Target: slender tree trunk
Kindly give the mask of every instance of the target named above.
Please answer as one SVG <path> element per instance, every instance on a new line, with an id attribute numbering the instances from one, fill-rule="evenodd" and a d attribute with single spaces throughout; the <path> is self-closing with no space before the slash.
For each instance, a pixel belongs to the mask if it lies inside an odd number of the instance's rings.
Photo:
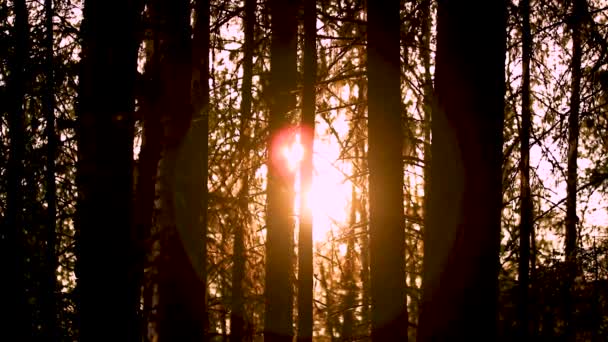
<path id="1" fill-rule="evenodd" d="M 143 5 L 142 1 L 97 1 L 89 0 L 85 2 L 84 19 L 81 29 L 83 43 L 79 89 L 78 166 L 78 182 L 77 261 L 79 326 L 80 340 L 111 340 L 136 341 L 139 335 L 138 313 L 133 304 L 139 301 L 139 295 L 133 291 L 135 276 L 132 271 L 137 258 L 134 252 L 137 247 L 132 240 L 133 140 L 134 133 L 133 114 L 135 101 L 134 94 L 139 37 L 137 32 Z M 100 329 L 100 322 L 111 322 Z"/>
<path id="2" fill-rule="evenodd" d="M 266 307 L 264 325 L 264 341 L 291 341 L 293 336 L 292 322 L 293 296 L 293 269 L 292 265 L 293 243 L 293 175 L 287 169 L 286 163 L 280 156 L 282 138 L 289 123 L 289 112 L 294 109 L 296 99 L 294 95 L 297 69 L 297 23 L 296 18 L 297 2 L 293 0 L 270 0 L 271 30 L 271 73 L 270 78 L 271 96 L 269 124 L 270 134 L 268 153 L 267 218 L 265 296 Z"/>
<path id="3" fill-rule="evenodd" d="M 521 155 L 519 168 L 520 176 L 520 209 L 519 266 L 518 270 L 519 292 L 518 318 L 519 338 L 527 341 L 530 331 L 529 293 L 530 281 L 530 243 L 533 221 L 533 206 L 530 185 L 530 136 L 532 127 L 531 120 L 532 115 L 531 111 L 530 66 L 532 54 L 532 38 L 530 24 L 530 0 L 522 0 L 519 5 L 521 13 L 522 27 L 522 114 L 520 136 L 520 151 Z"/>
<path id="4" fill-rule="evenodd" d="M 368 57 L 367 61 L 368 89 L 369 158 L 370 216 L 371 307 L 372 341 L 407 341 L 407 332 L 408 320 L 405 287 L 405 237 L 403 195 L 403 166 L 401 157 L 403 142 L 403 136 L 401 118 L 402 110 L 400 84 L 400 21 L 399 14 L 400 4 L 398 0 L 386 2 L 367 1 L 368 26 L 367 49 Z"/>
<path id="5" fill-rule="evenodd" d="M 299 233 L 298 262 L 298 342 L 312 341 L 313 321 L 313 263 L 312 212 L 307 203 L 307 194 L 312 186 L 313 170 L 313 157 L 315 126 L 315 117 L 316 95 L 315 89 L 316 79 L 316 0 L 304 0 L 304 63 L 303 79 L 301 139 L 304 151 L 304 155 L 301 166 L 301 202 L 300 206 L 301 216 Z"/>
<path id="6" fill-rule="evenodd" d="M 430 192 L 430 186 L 431 182 L 430 175 L 431 153 L 431 120 L 433 104 L 433 81 L 431 73 L 431 43 L 432 16 L 431 12 L 432 0 L 427 0 L 422 8 L 423 12 L 422 16 L 424 21 L 422 28 L 422 33 L 423 51 L 422 55 L 424 71 L 424 121 L 425 125 L 424 134 L 424 192 L 425 196 L 424 201 L 424 215 L 427 216 L 429 203 L 427 194 Z"/>
<path id="7" fill-rule="evenodd" d="M 164 80 L 160 108 L 163 112 L 161 119 L 164 130 L 162 157 L 160 164 L 161 228 L 161 245 L 159 271 L 159 341 L 200 341 L 205 339 L 207 323 L 205 296 L 206 292 L 206 172 L 208 87 L 208 60 L 206 56 L 208 45 L 208 22 L 209 4 L 205 1 L 196 3 L 195 45 L 197 50 L 192 50 L 190 21 L 191 17 L 190 2 L 186 0 L 159 0 L 156 4 L 161 20 L 161 50 L 164 54 L 160 67 L 160 77 Z M 193 79 L 195 96 L 191 98 Z"/>
<path id="8" fill-rule="evenodd" d="M 231 341 L 235 342 L 244 341 L 245 318 L 243 281 L 245 276 L 246 257 L 245 250 L 245 237 L 249 221 L 249 189 L 251 140 L 249 127 L 252 114 L 252 89 L 254 36 L 256 0 L 245 0 L 244 30 L 244 44 L 242 94 L 241 105 L 241 122 L 238 152 L 242 152 L 245 167 L 242 178 L 243 184 L 240 193 L 241 211 L 243 215 L 242 219 L 235 225 L 233 257 L 232 292 L 232 304 L 230 320 L 230 327 Z"/>
<path id="9" fill-rule="evenodd" d="M 58 332 L 57 300 L 58 286 L 56 275 L 57 263 L 56 247 L 57 235 L 56 221 L 57 217 L 57 205 L 55 171 L 55 163 L 57 155 L 57 137 L 55 129 L 55 116 L 54 109 L 55 103 L 53 54 L 54 56 L 53 21 L 54 13 L 52 0 L 44 0 L 45 14 L 45 64 L 46 74 L 43 101 L 44 112 L 46 124 L 45 133 L 47 141 L 46 160 L 46 186 L 45 199 L 47 203 L 46 242 L 46 269 L 47 273 L 45 277 L 44 302 L 41 309 L 43 313 L 45 325 L 43 333 L 45 341 L 55 341 L 59 339 Z"/>
<path id="10" fill-rule="evenodd" d="M 424 157 L 424 168 L 423 175 L 424 181 L 423 218 L 425 223 L 429 221 L 428 215 L 430 202 L 429 199 L 429 194 L 431 190 L 431 143 L 432 114 L 434 101 L 433 98 L 433 79 L 431 73 L 431 50 L 432 28 L 432 21 L 434 16 L 432 13 L 432 7 L 433 1 L 427 0 L 422 6 L 422 17 L 424 21 L 422 27 L 422 59 L 424 70 L 424 85 L 423 89 L 424 93 L 424 147 L 423 151 Z M 419 300 L 417 310 L 417 322 L 419 323 L 421 301 Z M 423 236 L 426 229 L 426 223 L 422 228 Z"/>
<path id="11" fill-rule="evenodd" d="M 160 114 L 158 96 L 160 92 L 159 66 L 160 62 L 159 32 L 154 29 L 151 40 L 147 42 L 147 58 L 144 75 L 146 84 L 145 91 L 141 100 L 141 106 L 139 110 L 143 112 L 143 125 L 142 142 L 137 169 L 137 179 L 135 187 L 134 223 L 132 234 L 137 255 L 137 261 L 134 265 L 135 278 L 132 290 L 139 299 L 151 284 L 146 284 L 144 273 L 147 265 L 146 260 L 152 244 L 150 240 L 153 222 L 154 206 L 159 161 L 161 156 L 162 140 L 162 128 L 160 120 Z M 143 339 L 147 334 L 147 310 L 140 311 L 140 300 L 133 303 L 135 310 L 139 312 L 139 330 Z M 147 9 L 149 24 L 153 27 L 158 27 L 158 14 L 154 12 L 155 7 L 151 6 Z M 144 306 L 150 305 L 146 301 L 152 300 L 144 297 Z"/>
<path id="12" fill-rule="evenodd" d="M 343 268 L 342 289 L 345 293 L 341 304 L 342 316 L 342 322 L 341 341 L 352 341 L 354 338 L 355 315 L 354 314 L 356 302 L 357 290 L 354 277 L 355 269 L 355 226 L 357 222 L 356 216 L 358 199 L 356 193 L 354 183 L 351 190 L 351 206 L 348 225 L 350 226 L 348 233 L 347 240 L 347 247 L 346 254 L 344 258 L 345 264 Z M 355 160 L 359 157 L 355 154 Z"/>
<path id="13" fill-rule="evenodd" d="M 200 271 L 200 288 L 193 290 L 202 293 L 199 313 L 205 340 L 208 340 L 209 328 L 209 316 L 207 308 L 207 263 L 208 204 L 209 200 L 207 183 L 208 179 L 209 114 L 210 109 L 210 90 L 209 86 L 210 72 L 210 61 L 209 57 L 210 43 L 210 13 L 211 5 L 210 0 L 197 0 L 195 10 L 196 19 L 194 28 L 193 67 L 192 85 L 194 98 L 193 103 L 193 123 L 188 136 L 188 148 L 185 154 L 185 159 L 193 164 L 186 164 L 186 168 L 190 171 L 188 179 L 191 183 L 185 183 L 185 192 L 188 196 L 190 207 L 189 211 L 190 227 L 201 236 L 196 239 L 197 259 L 197 266 Z"/>
<path id="14" fill-rule="evenodd" d="M 424 255 L 423 298 L 418 333 L 418 341 L 476 340 L 497 340 L 497 309 L 499 250 L 502 200 L 501 193 L 502 134 L 504 103 L 504 69 L 506 41 L 506 2 L 468 1 L 445 0 L 438 2 L 438 16 L 435 89 L 437 107 L 433 110 L 432 131 L 433 139 L 429 206 L 424 234 Z M 479 27 L 484 27 L 484 41 L 479 41 Z"/>
<path id="15" fill-rule="evenodd" d="M 359 209 L 361 224 L 360 240 L 361 256 L 361 267 L 360 274 L 362 286 L 361 313 L 361 318 L 364 336 L 369 336 L 371 323 L 370 318 L 371 305 L 370 300 L 371 295 L 370 286 L 369 236 L 369 228 L 367 202 L 367 198 L 369 197 L 367 189 L 364 188 L 359 199 Z M 358 132 L 359 136 L 357 150 L 358 148 L 361 158 L 361 173 L 366 175 L 368 170 L 367 163 L 367 157 L 365 149 L 365 142 L 363 133 L 364 127 L 361 121 L 359 123 L 360 126 Z M 359 87 L 360 102 L 364 102 L 367 87 L 365 80 L 360 80 Z M 365 109 L 361 104 L 360 109 L 360 120 L 364 119 Z"/>
<path id="16" fill-rule="evenodd" d="M 572 56 L 570 68 L 572 73 L 571 86 L 570 111 L 568 119 L 568 143 L 567 166 L 567 188 L 565 228 L 566 228 L 565 249 L 567 273 L 567 278 L 565 282 L 564 304 L 565 312 L 566 334 L 566 341 L 575 341 L 576 337 L 575 324 L 573 320 L 574 304 L 574 295 L 572 291 L 572 287 L 576 273 L 577 226 L 578 222 L 577 211 L 577 171 L 579 128 L 580 97 L 582 72 L 581 68 L 582 50 L 581 24 L 585 6 L 585 0 L 573 0 L 573 7 L 571 16 L 572 48 Z"/>
<path id="17" fill-rule="evenodd" d="M 13 30 L 14 49 L 10 60 L 10 73 L 8 79 L 8 125 L 10 145 L 7 169 L 6 208 L 4 226 L 0 236 L 2 244 L 0 248 L 2 255 L 2 260 L 5 264 L 7 289 L 2 292 L 5 297 L 3 301 L 1 322 L 3 328 L 3 334 L 21 340 L 27 340 L 32 333 L 31 320 L 29 313 L 27 295 L 25 289 L 25 236 L 23 186 L 25 147 L 25 117 L 26 65 L 28 57 L 28 42 L 29 38 L 28 13 L 25 0 L 13 0 L 14 21 Z"/>

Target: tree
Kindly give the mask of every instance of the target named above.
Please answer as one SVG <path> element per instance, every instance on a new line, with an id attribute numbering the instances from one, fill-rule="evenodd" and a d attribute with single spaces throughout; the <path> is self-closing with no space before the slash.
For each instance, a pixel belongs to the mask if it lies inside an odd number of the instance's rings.
<path id="1" fill-rule="evenodd" d="M 532 56 L 532 38 L 530 24 L 530 0 L 524 0 L 519 3 L 522 23 L 522 83 L 520 143 L 520 190 L 521 202 L 520 206 L 519 249 L 520 254 L 519 261 L 519 302 L 518 307 L 519 311 L 518 322 L 520 333 L 519 337 L 524 340 L 528 340 L 530 318 L 529 309 L 530 262 L 530 242 L 533 238 L 533 205 L 530 184 L 530 139 L 532 115 L 530 80 L 530 64 Z"/>
<path id="2" fill-rule="evenodd" d="M 161 214 L 159 219 L 161 227 L 159 276 L 159 341 L 199 341 L 206 338 L 206 306 L 205 302 L 206 282 L 205 264 L 206 220 L 206 159 L 208 92 L 208 61 L 204 56 L 208 42 L 208 32 L 209 2 L 200 0 L 197 4 L 195 31 L 198 46 L 193 60 L 190 20 L 191 16 L 189 0 L 159 0 L 151 5 L 158 6 L 156 12 L 160 17 L 161 53 L 160 76 L 163 81 L 160 104 L 163 133 L 162 158 L 160 164 L 160 182 Z M 192 81 L 194 77 L 195 83 L 195 96 L 191 97 Z"/>
<path id="3" fill-rule="evenodd" d="M 566 341 L 572 341 L 576 339 L 575 325 L 572 312 L 574 311 L 572 287 L 576 272 L 577 227 L 578 223 L 577 208 L 577 170 L 579 135 L 580 134 L 579 121 L 582 69 L 581 71 L 582 48 L 582 30 L 581 26 L 586 8 L 585 0 L 574 0 L 570 21 L 570 26 L 572 37 L 572 58 L 570 62 L 571 77 L 570 110 L 568 121 L 567 184 L 565 230 L 565 249 L 567 273 L 565 284 L 564 304 L 566 329 Z"/>
<path id="4" fill-rule="evenodd" d="M 139 40 L 137 31 L 143 5 L 140 1 L 91 1 L 85 1 L 84 20 L 81 27 L 82 49 L 78 115 L 78 192 L 77 251 L 78 304 L 80 340 L 98 339 L 113 340 L 120 336 L 123 340 L 135 341 L 138 335 L 137 313 L 136 306 L 139 301 L 139 293 L 132 290 L 133 276 L 132 270 L 135 259 L 133 253 L 136 247 L 131 236 L 132 214 L 134 107 L 134 90 Z M 108 322 L 110 318 L 112 323 L 100 329 L 100 322 Z"/>
<path id="5" fill-rule="evenodd" d="M 292 324 L 293 292 L 293 268 L 292 264 L 293 240 L 292 206 L 293 200 L 293 175 L 286 171 L 286 165 L 280 157 L 282 135 L 290 122 L 290 111 L 295 108 L 295 88 L 297 68 L 297 23 L 296 18 L 297 2 L 293 0 L 270 0 L 271 30 L 270 102 L 268 161 L 267 204 L 266 218 L 267 222 L 266 252 L 265 299 L 266 307 L 264 325 L 264 337 L 266 341 L 291 341 L 293 334 Z"/>
<path id="6" fill-rule="evenodd" d="M 29 53 L 29 36 L 28 13 L 25 0 L 13 0 L 14 22 L 12 38 L 13 42 L 13 52 L 9 61 L 11 69 L 8 78 L 7 95 L 8 126 L 10 145 L 8 163 L 6 173 L 7 180 L 6 193 L 6 210 L 3 223 L 1 239 L 2 261 L 6 263 L 8 285 L 8 289 L 3 292 L 5 305 L 0 319 L 5 326 L 6 336 L 13 336 L 25 340 L 31 335 L 31 328 L 25 284 L 25 220 L 24 213 L 23 182 L 25 155 L 25 140 L 26 70 Z"/>
<path id="7" fill-rule="evenodd" d="M 402 108 L 400 86 L 400 34 L 399 1 L 394 0 L 389 2 L 367 1 L 368 26 L 367 42 L 368 113 L 370 217 L 370 260 L 372 341 L 406 341 L 408 321 L 405 287 L 405 228 L 403 198 L 404 183 L 403 178 L 402 150 L 403 136 L 401 117 Z"/>
<path id="8" fill-rule="evenodd" d="M 249 167 L 245 167 L 240 194 L 241 208 L 243 215 L 243 222 L 235 224 L 233 255 L 232 292 L 232 305 L 230 321 L 231 341 L 238 342 L 244 339 L 245 318 L 243 284 L 245 276 L 246 255 L 245 250 L 245 236 L 249 221 L 247 217 L 249 209 L 249 182 L 250 176 Z M 239 145 L 237 151 L 243 153 L 244 157 L 242 158 L 247 166 L 251 165 L 250 158 L 251 143 L 250 130 L 252 111 L 252 87 L 253 65 L 254 37 L 256 0 L 245 0 L 244 27 L 244 39 L 243 76 L 241 94 L 241 119 Z"/>
<path id="9" fill-rule="evenodd" d="M 433 112 L 431 178 L 428 215 L 424 233 L 423 295 L 418 335 L 418 341 L 471 339 L 495 340 L 497 336 L 498 261 L 501 212 L 501 190 L 502 134 L 504 102 L 504 66 L 506 43 L 506 1 L 493 2 L 477 1 L 463 2 L 447 0 L 438 3 L 438 14 L 435 86 L 436 106 Z M 484 28 L 485 43 L 477 39 L 480 26 Z"/>
<path id="10" fill-rule="evenodd" d="M 298 249 L 298 341 L 312 341 L 313 319 L 313 272 L 312 211 L 308 205 L 306 191 L 311 190 L 313 171 L 313 155 L 315 128 L 316 86 L 316 0 L 304 0 L 304 48 L 302 110 L 301 138 L 304 154 L 301 166 L 301 201 L 300 207 L 301 217 L 299 230 Z"/>
<path id="11" fill-rule="evenodd" d="M 144 42 L 146 53 L 146 62 L 141 82 L 140 92 L 138 100 L 140 104 L 138 111 L 140 112 L 142 130 L 141 147 L 137 162 L 134 198 L 134 219 L 132 235 L 135 239 L 135 259 L 133 273 L 135 277 L 132 290 L 143 295 L 143 308 L 140 312 L 138 304 L 140 334 L 146 337 L 147 320 L 150 316 L 152 298 L 150 294 L 153 285 L 151 279 L 145 278 L 146 259 L 152 249 L 151 239 L 153 226 L 154 208 L 154 202 L 156 198 L 156 191 L 158 167 L 161 156 L 162 142 L 162 132 L 160 102 L 159 96 L 162 86 L 159 73 L 161 55 L 159 43 L 158 15 L 155 11 L 157 6 L 149 6 L 146 11 L 145 23 L 154 28 L 151 32 L 149 39 Z"/>
<path id="12" fill-rule="evenodd" d="M 53 23 L 54 13 L 52 0 L 45 0 L 44 4 L 45 18 L 45 42 L 45 71 L 44 108 L 45 119 L 46 123 L 45 134 L 47 142 L 46 161 L 46 186 L 45 199 L 47 203 L 46 242 L 46 268 L 44 297 L 42 308 L 46 327 L 44 327 L 44 338 L 49 341 L 58 340 L 57 295 L 58 288 L 57 279 L 57 210 L 56 169 L 55 165 L 57 156 L 57 138 L 55 120 L 55 87 L 53 63 L 54 58 L 54 36 Z"/>

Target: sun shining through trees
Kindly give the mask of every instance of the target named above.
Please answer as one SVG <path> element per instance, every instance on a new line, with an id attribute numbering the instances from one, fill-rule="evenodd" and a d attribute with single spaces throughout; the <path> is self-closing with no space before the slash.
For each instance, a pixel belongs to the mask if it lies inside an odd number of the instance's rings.
<path id="1" fill-rule="evenodd" d="M 301 196 L 305 196 L 305 203 L 312 212 L 313 220 L 313 239 L 316 244 L 328 240 L 328 235 L 333 228 L 347 223 L 347 212 L 351 199 L 352 183 L 345 179 L 350 169 L 350 165 L 340 159 L 340 147 L 335 138 L 329 137 L 319 138 L 318 133 L 315 139 L 313 155 L 313 163 L 314 167 L 312 184 L 310 189 L 302 189 L 300 181 L 300 165 L 306 152 L 300 140 L 300 133 L 292 133 L 289 139 L 280 139 L 282 145 L 280 149 L 285 169 L 295 173 L 294 188 L 295 192 L 294 205 L 294 214 L 298 217 L 301 212 L 300 206 Z"/>

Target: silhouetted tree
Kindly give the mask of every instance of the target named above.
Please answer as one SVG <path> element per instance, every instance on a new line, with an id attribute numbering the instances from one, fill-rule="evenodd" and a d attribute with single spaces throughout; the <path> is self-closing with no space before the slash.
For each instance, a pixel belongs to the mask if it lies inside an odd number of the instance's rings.
<path id="1" fill-rule="evenodd" d="M 500 238 L 502 136 L 504 101 L 504 66 L 506 42 L 506 1 L 493 2 L 477 1 L 463 2 L 448 0 L 438 3 L 438 14 L 435 90 L 437 106 L 433 112 L 431 178 L 428 215 L 424 233 L 423 299 L 417 341 L 456 340 L 474 338 L 489 340 L 496 340 L 499 242 Z M 484 44 L 480 44 L 477 33 L 480 27 L 484 28 Z"/>
<path id="2" fill-rule="evenodd" d="M 8 133 L 10 141 L 8 163 L 6 171 L 6 209 L 2 230 L 0 250 L 2 254 L 1 259 L 6 270 L 6 280 L 7 289 L 2 291 L 3 299 L 2 317 L 0 319 L 3 325 L 6 336 L 13 336 L 18 339 L 27 340 L 31 334 L 31 327 L 25 283 L 25 248 L 26 238 L 25 234 L 24 189 L 23 184 L 24 178 L 25 142 L 26 71 L 29 54 L 29 36 L 28 13 L 25 0 L 13 0 L 14 23 L 12 33 L 12 54 L 8 57 L 9 69 L 7 89 Z"/>
<path id="3" fill-rule="evenodd" d="M 44 41 L 45 57 L 44 61 L 45 79 L 43 98 L 44 113 L 46 124 L 45 130 L 46 144 L 46 179 L 45 198 L 47 206 L 46 236 L 45 265 L 46 272 L 43 293 L 42 309 L 44 318 L 43 336 L 46 341 L 54 341 L 59 339 L 58 331 L 57 302 L 58 287 L 57 280 L 57 200 L 56 179 L 57 137 L 55 123 L 55 106 L 54 55 L 54 33 L 53 24 L 54 12 L 52 0 L 44 0 L 44 22 L 45 32 Z"/>
<path id="4" fill-rule="evenodd" d="M 582 72 L 581 68 L 582 52 L 582 30 L 581 26 L 586 5 L 585 0 L 574 0 L 569 22 L 572 36 L 572 57 L 570 63 L 571 77 L 570 110 L 568 118 L 567 186 L 565 229 L 565 248 L 567 275 L 565 282 L 564 304 L 566 331 L 566 341 L 576 341 L 576 326 L 573 318 L 574 304 L 572 288 L 577 269 L 576 260 L 578 218 L 577 213 L 577 183 L 578 174 L 577 170 L 579 137 L 580 132 L 579 123 Z"/>
<path id="5" fill-rule="evenodd" d="M 402 107 L 400 85 L 400 34 L 399 1 L 394 0 L 389 2 L 367 1 L 368 26 L 367 31 L 367 51 L 369 150 L 370 232 L 371 306 L 372 341 L 407 340 L 407 330 L 408 322 L 405 287 L 405 236 L 403 194 L 404 183 L 402 158 L 403 134 L 401 118 Z"/>
<path id="6" fill-rule="evenodd" d="M 297 22 L 296 18 L 297 4 L 296 0 L 269 0 L 271 23 L 270 107 L 269 122 L 270 136 L 268 150 L 268 159 L 267 205 L 266 218 L 267 222 L 266 251 L 265 300 L 266 307 L 264 325 L 264 341 L 291 341 L 293 334 L 292 322 L 293 296 L 293 268 L 292 264 L 293 246 L 293 222 L 292 218 L 293 188 L 293 175 L 286 171 L 287 165 L 281 158 L 281 138 L 290 122 L 290 111 L 294 109 L 296 99 L 294 94 L 297 69 Z"/>
<path id="7" fill-rule="evenodd" d="M 160 0 L 149 4 L 158 8 L 156 12 L 160 17 L 160 50 L 163 55 L 159 68 L 162 82 L 160 106 L 163 131 L 163 145 L 160 166 L 160 187 L 161 210 L 159 219 L 160 227 L 159 298 L 159 326 L 158 335 L 160 341 L 199 341 L 205 338 L 205 301 L 204 260 L 205 216 L 206 204 L 202 199 L 205 195 L 205 163 L 202 158 L 206 155 L 206 131 L 201 132 L 206 126 L 205 104 L 192 106 L 191 83 L 193 76 L 192 65 L 196 68 L 198 87 L 195 100 L 199 99 L 204 89 L 206 67 L 202 55 L 196 55 L 197 60 L 193 63 L 190 19 L 191 15 L 189 0 Z M 195 33 L 205 35 L 209 27 L 205 23 L 208 17 L 208 2 L 203 1 L 197 4 L 197 24 L 202 31 Z"/>
<path id="8" fill-rule="evenodd" d="M 304 9 L 304 42 L 303 83 L 302 104 L 301 139 L 304 152 L 301 168 L 301 189 L 300 220 L 298 244 L 298 334 L 298 341 L 312 341 L 313 319 L 313 272 L 312 211 L 308 205 L 307 194 L 311 189 L 313 174 L 313 153 L 315 129 L 316 83 L 316 0 L 303 0 Z"/>
<path id="9" fill-rule="evenodd" d="M 533 207 L 530 184 L 530 139 L 532 115 L 530 80 L 530 66 L 532 55 L 532 38 L 530 24 L 530 0 L 524 0 L 519 3 L 522 26 L 522 83 L 520 143 L 520 190 L 521 202 L 520 206 L 519 247 L 519 268 L 518 272 L 519 290 L 519 299 L 518 308 L 519 312 L 518 321 L 520 332 L 519 339 L 528 340 L 530 319 L 529 308 L 530 264 L 530 242 L 532 237 L 533 221 Z"/>
<path id="10" fill-rule="evenodd" d="M 85 1 L 83 24 L 81 28 L 82 48 L 78 117 L 78 192 L 77 250 L 78 304 L 80 340 L 113 340 L 119 337 L 127 341 L 135 341 L 138 335 L 137 313 L 135 303 L 139 303 L 139 294 L 133 290 L 134 275 L 132 271 L 136 247 L 131 236 L 132 213 L 134 110 L 134 90 L 139 40 L 137 31 L 143 4 L 139 1 Z M 100 330 L 100 322 L 108 322 L 108 318 L 112 321 Z"/>
<path id="11" fill-rule="evenodd" d="M 242 160 L 246 166 L 242 176 L 242 187 L 239 194 L 243 223 L 237 223 L 234 228 L 233 264 L 232 277 L 232 303 L 230 321 L 231 342 L 244 341 L 245 320 L 244 297 L 243 283 L 245 278 L 246 253 L 245 248 L 246 231 L 249 225 L 248 215 L 249 209 L 249 187 L 250 173 L 251 133 L 252 99 L 253 56 L 254 50 L 254 37 L 256 0 L 246 0 L 244 4 L 245 10 L 243 21 L 244 25 L 243 62 L 243 75 L 241 91 L 241 123 L 239 131 L 240 136 L 237 151 L 243 154 Z"/>
<path id="12" fill-rule="evenodd" d="M 162 140 L 161 110 L 159 104 L 162 83 L 160 79 L 159 70 L 161 56 L 158 23 L 159 15 L 155 12 L 158 6 L 148 6 L 144 23 L 151 27 L 149 37 L 144 43 L 146 54 L 146 62 L 140 84 L 140 95 L 138 99 L 142 130 L 141 135 L 141 145 L 137 163 L 134 196 L 134 221 L 132 235 L 135 240 L 135 254 L 133 291 L 143 296 L 143 311 L 139 311 L 140 307 L 138 302 L 140 333 L 142 337 L 147 336 L 146 332 L 151 309 L 151 290 L 153 286 L 151 277 L 145 278 L 145 268 L 150 265 L 145 261 L 152 250 L 152 234 L 158 167 L 161 156 Z"/>

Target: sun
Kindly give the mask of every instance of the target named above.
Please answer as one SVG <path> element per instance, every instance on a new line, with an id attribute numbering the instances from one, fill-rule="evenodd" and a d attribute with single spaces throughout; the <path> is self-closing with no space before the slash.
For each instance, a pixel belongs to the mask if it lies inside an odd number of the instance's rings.
<path id="1" fill-rule="evenodd" d="M 347 207 L 350 203 L 351 185 L 350 181 L 345 181 L 344 172 L 350 170 L 344 170 L 336 163 L 339 153 L 339 147 L 330 141 L 315 140 L 313 155 L 313 177 L 310 189 L 301 189 L 299 166 L 305 154 L 304 146 L 300 142 L 300 135 L 296 133 L 294 139 L 288 144 L 281 147 L 281 152 L 289 170 L 295 173 L 295 181 L 294 188 L 295 192 L 294 207 L 295 214 L 299 216 L 300 210 L 301 196 L 305 195 L 305 205 L 311 210 L 313 218 L 313 239 L 315 243 L 327 241 L 329 232 L 335 227 L 342 224 L 346 224 L 347 216 Z"/>

